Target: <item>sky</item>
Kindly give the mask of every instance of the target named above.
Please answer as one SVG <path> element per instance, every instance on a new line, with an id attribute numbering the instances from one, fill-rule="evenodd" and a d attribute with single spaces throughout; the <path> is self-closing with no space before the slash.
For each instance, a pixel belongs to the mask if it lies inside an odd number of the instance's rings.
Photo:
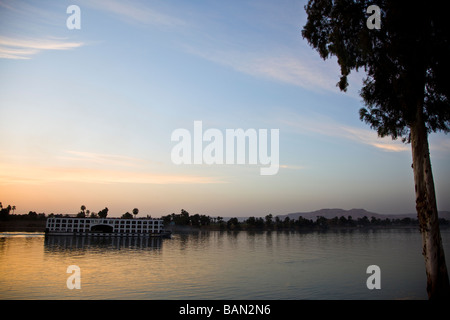
<path id="1" fill-rule="evenodd" d="M 214 217 L 260 216 L 312 211 L 324 208 L 359 208 L 386 214 L 415 212 L 414 186 L 410 145 L 387 138 L 378 138 L 376 132 L 360 121 L 358 111 L 364 105 L 359 93 L 365 74 L 351 73 L 348 92 L 341 92 L 336 86 L 340 73 L 336 59 L 322 60 L 301 35 L 301 29 L 306 22 L 305 1 L 292 0 L 172 1 L 121 1 L 117 0 L 25 1 L 0 0 L 0 203 L 17 207 L 15 214 L 38 213 L 78 213 L 82 204 L 93 213 L 109 207 L 109 216 L 119 216 L 138 207 L 139 215 L 156 217 L 185 210 Z M 279 131 L 279 171 L 274 175 L 260 175 L 263 162 L 176 164 L 171 154 L 178 142 L 171 138 L 174 131 L 181 128 L 195 136 L 194 123 L 200 120 L 204 132 L 210 129 L 223 133 L 230 129 Z M 450 210 L 450 139 L 444 133 L 430 135 L 431 156 L 439 210 Z M 66 10 L 72 5 L 79 6 L 79 16 L 72 10 Z M 204 149 L 210 142 L 201 141 Z"/>

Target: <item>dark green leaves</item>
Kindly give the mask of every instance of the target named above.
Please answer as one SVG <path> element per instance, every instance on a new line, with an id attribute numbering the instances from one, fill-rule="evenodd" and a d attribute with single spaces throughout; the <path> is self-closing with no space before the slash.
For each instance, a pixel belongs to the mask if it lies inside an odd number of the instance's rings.
<path id="1" fill-rule="evenodd" d="M 366 105 L 360 112 L 360 119 L 366 122 L 382 136 L 390 136 L 394 139 L 401 138 L 405 141 L 409 141 L 409 128 L 415 121 L 418 108 L 422 110 L 428 131 L 450 131 L 450 86 L 447 85 L 450 72 L 450 60 L 449 29 L 446 22 L 445 7 L 441 2 L 379 1 L 319 0 L 310 0 L 305 8 L 308 15 L 308 20 L 302 31 L 302 35 L 313 48 L 317 50 L 324 60 L 335 55 L 341 68 L 341 77 L 337 85 L 342 91 L 346 91 L 348 84 L 347 78 L 351 71 L 364 68 L 367 75 L 360 93 Z M 368 29 L 366 23 L 368 16 L 366 9 L 374 3 L 381 8 L 381 30 Z"/>

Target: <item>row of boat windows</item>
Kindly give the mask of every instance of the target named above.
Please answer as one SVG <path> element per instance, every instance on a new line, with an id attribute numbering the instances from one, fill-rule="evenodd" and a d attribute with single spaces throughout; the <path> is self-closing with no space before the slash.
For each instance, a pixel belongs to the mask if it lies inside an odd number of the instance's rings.
<path id="1" fill-rule="evenodd" d="M 146 234 L 151 230 L 130 230 L 126 229 L 128 230 L 118 230 L 117 232 L 121 233 L 140 234 L 144 233 Z M 77 229 L 68 229 L 70 230 L 64 229 L 51 229 L 52 232 L 85 232 L 89 230 Z M 160 233 L 163 231 L 160 229 L 156 229 L 151 231 L 153 233 Z"/>
<path id="2" fill-rule="evenodd" d="M 79 227 L 71 224 L 51 224 L 47 227 L 54 228 L 60 228 L 75 227 Z M 134 228 L 143 228 L 145 229 L 146 227 L 150 228 L 154 227 L 152 225 L 144 226 L 146 225 L 138 226 L 124 225 L 126 226 L 118 226 L 116 227 L 121 229 L 125 228 L 129 229 Z M 81 228 L 85 227 L 83 225 L 79 225 L 80 229 Z M 90 228 L 88 227 L 90 226 L 86 225 L 87 228 Z M 155 227 L 160 227 L 156 225 L 155 225 Z"/>
<path id="3" fill-rule="evenodd" d="M 156 224 L 154 225 L 162 224 L 162 220 L 125 220 L 115 220 L 107 221 L 109 220 L 105 220 L 101 222 L 100 221 L 101 224 L 116 225 L 114 226 L 123 225 L 151 225 Z M 63 222 L 64 224 L 66 223 L 70 225 L 78 225 L 76 224 L 83 225 L 87 225 L 91 224 L 91 221 L 87 220 L 72 220 L 62 221 L 59 219 L 55 219 L 55 221 L 49 221 L 48 225 L 52 225 L 57 224 Z M 98 224 L 100 223 L 98 221 L 92 222 L 94 224 Z"/>

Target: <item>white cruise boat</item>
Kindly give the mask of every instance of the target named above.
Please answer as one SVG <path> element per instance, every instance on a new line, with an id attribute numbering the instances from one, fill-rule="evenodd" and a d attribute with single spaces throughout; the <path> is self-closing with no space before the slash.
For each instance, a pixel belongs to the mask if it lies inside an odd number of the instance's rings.
<path id="1" fill-rule="evenodd" d="M 47 219 L 45 233 L 47 235 L 57 235 L 92 236 L 124 236 L 129 237 L 152 236 L 163 237 L 170 236 L 171 232 L 164 229 L 163 219 L 155 219 L 149 218 L 145 219 L 141 218 L 134 219 L 112 218 L 89 218 L 67 217 L 51 217 Z"/>

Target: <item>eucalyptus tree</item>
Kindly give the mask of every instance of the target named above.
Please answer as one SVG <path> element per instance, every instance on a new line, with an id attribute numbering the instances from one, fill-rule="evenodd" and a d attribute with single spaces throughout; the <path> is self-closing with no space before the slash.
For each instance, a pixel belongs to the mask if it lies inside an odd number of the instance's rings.
<path id="1" fill-rule="evenodd" d="M 337 85 L 342 91 L 346 91 L 348 84 L 347 78 L 351 71 L 363 69 L 366 75 L 360 93 L 366 107 L 360 109 L 360 119 L 364 121 L 382 137 L 388 136 L 411 144 L 412 156 L 412 164 L 415 186 L 416 207 L 422 238 L 427 278 L 427 290 L 429 299 L 450 297 L 449 280 L 439 226 L 435 190 L 431 165 L 428 138 L 430 133 L 440 131 L 447 133 L 450 129 L 450 88 L 447 77 L 450 73 L 450 50 L 448 21 L 445 1 L 416 1 L 412 2 L 381 0 L 374 1 L 332 0 L 310 0 L 306 6 L 307 21 L 302 31 L 302 35 L 324 60 L 335 55 L 341 71 L 341 76 Z"/>

